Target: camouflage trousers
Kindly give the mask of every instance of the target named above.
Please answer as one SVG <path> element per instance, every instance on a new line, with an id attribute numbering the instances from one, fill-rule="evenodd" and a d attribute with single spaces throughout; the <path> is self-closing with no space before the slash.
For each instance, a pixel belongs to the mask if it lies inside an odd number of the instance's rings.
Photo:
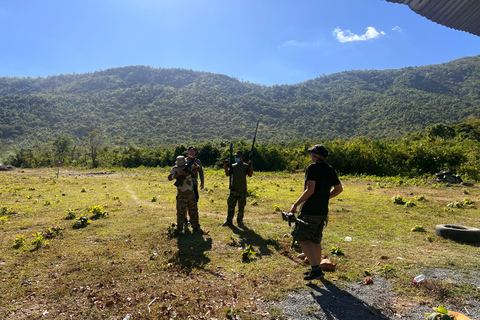
<path id="1" fill-rule="evenodd" d="M 246 200 L 247 192 L 245 191 L 236 191 L 232 190 L 227 200 L 228 210 L 227 222 L 228 221 L 232 221 L 234 217 L 236 204 L 238 203 L 238 209 L 237 222 L 243 221 L 244 215 L 244 209 L 246 205 Z"/>
<path id="2" fill-rule="evenodd" d="M 186 216 L 188 210 L 189 219 L 193 229 L 199 228 L 199 220 L 197 202 L 194 195 L 193 190 L 189 192 L 177 192 L 176 200 L 177 200 L 176 206 L 177 212 L 177 228 L 182 230 L 184 225 L 184 220 Z"/>

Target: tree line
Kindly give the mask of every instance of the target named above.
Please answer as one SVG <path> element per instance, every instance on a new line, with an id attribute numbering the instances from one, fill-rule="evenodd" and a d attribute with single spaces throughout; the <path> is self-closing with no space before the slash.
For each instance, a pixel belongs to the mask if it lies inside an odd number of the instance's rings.
<path id="1" fill-rule="evenodd" d="M 480 120 L 472 117 L 465 122 L 455 125 L 436 124 L 425 131 L 407 135 L 400 140 L 386 139 L 374 139 L 363 137 L 346 140 L 315 141 L 309 140 L 293 140 L 287 143 L 256 143 L 253 158 L 256 171 L 291 171 L 304 170 L 310 162 L 307 149 L 314 144 L 321 143 L 329 150 L 330 155 L 326 160 L 341 174 L 415 177 L 433 175 L 441 171 L 450 170 L 469 179 L 480 180 Z M 163 147 L 141 147 L 126 144 L 114 146 L 104 142 L 100 134 L 95 129 L 83 138 L 82 143 L 77 143 L 70 137 L 59 137 L 49 144 L 22 149 L 10 157 L 7 162 L 17 167 L 33 168 L 40 167 L 52 167 L 55 159 L 64 160 L 65 166 L 80 167 L 93 167 L 112 168 L 117 167 L 134 168 L 142 166 L 147 167 L 166 167 L 173 166 L 177 155 L 187 155 L 188 144 L 181 144 L 171 148 Z M 250 160 L 251 142 L 242 140 L 216 141 L 196 144 L 197 156 L 205 166 L 221 168 L 224 160 L 230 158 L 230 143 L 235 151 L 240 150 L 244 153 L 246 162 Z"/>
<path id="2" fill-rule="evenodd" d="M 459 59 L 444 64 L 388 70 L 364 70 L 348 71 L 323 76 L 297 84 L 266 86 L 241 81 L 224 75 L 181 69 L 159 69 L 142 66 L 131 66 L 84 74 L 54 76 L 45 78 L 0 78 L 0 154 L 49 142 L 60 136 L 69 136 L 76 142 L 95 129 L 112 146 L 120 139 L 128 139 L 127 144 L 142 147 L 161 146 L 168 147 L 183 143 L 184 136 L 200 144 L 210 141 L 248 140 L 253 136 L 255 122 L 260 119 L 259 134 L 265 143 L 287 143 L 292 140 L 346 140 L 362 137 L 374 139 L 399 139 L 409 133 L 421 131 L 438 123 L 450 125 L 466 120 L 470 114 L 480 118 L 480 56 Z"/>

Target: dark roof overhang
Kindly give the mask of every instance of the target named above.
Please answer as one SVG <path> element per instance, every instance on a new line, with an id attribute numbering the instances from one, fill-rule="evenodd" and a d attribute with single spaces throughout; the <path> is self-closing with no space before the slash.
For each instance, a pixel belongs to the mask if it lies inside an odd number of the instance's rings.
<path id="1" fill-rule="evenodd" d="M 475 35 L 480 36 L 480 0 L 385 0 L 389 2 L 408 5 L 410 9 L 432 21 L 445 26 L 458 30 L 467 32 Z"/>

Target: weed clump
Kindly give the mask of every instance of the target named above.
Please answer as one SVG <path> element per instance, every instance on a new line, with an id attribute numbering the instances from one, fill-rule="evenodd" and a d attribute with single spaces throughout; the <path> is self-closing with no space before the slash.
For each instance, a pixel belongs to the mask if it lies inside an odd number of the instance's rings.
<path id="1" fill-rule="evenodd" d="M 419 225 L 416 226 L 412 228 L 411 229 L 412 232 L 426 232 L 426 231 L 423 226 Z"/>
<path id="2" fill-rule="evenodd" d="M 25 246 L 26 242 L 27 235 L 18 235 L 15 240 L 14 243 L 13 248 L 18 249 Z"/>
<path id="3" fill-rule="evenodd" d="M 90 220 L 82 214 L 81 215 L 74 223 L 73 226 L 74 229 L 78 229 L 87 227 L 91 222 L 91 220 Z"/>
<path id="4" fill-rule="evenodd" d="M 399 195 L 392 197 L 392 203 L 400 205 L 405 205 L 407 201 L 407 200 L 402 197 Z"/>
<path id="5" fill-rule="evenodd" d="M 64 213 L 66 213 L 64 217 L 65 220 L 73 220 L 77 218 L 77 216 L 75 210 L 76 209 L 68 209 L 64 211 L 66 212 Z"/>
<path id="6" fill-rule="evenodd" d="M 248 247 L 241 251 L 242 261 L 244 262 L 249 262 L 255 257 L 253 256 L 257 254 L 257 252 L 253 251 L 251 245 L 248 246 Z"/>
<path id="7" fill-rule="evenodd" d="M 341 248 L 332 246 L 331 250 L 330 248 L 330 253 L 336 255 L 340 256 L 344 256 L 345 255 L 342 249 Z"/>
<path id="8" fill-rule="evenodd" d="M 108 212 L 104 210 L 103 206 L 98 205 L 96 206 L 89 207 L 88 211 L 93 214 L 90 219 L 97 219 L 104 218 L 108 217 Z"/>
<path id="9" fill-rule="evenodd" d="M 35 239 L 32 243 L 36 251 L 42 247 L 46 247 L 49 245 L 49 241 L 44 239 L 43 232 L 38 232 L 34 234 L 33 235 Z"/>

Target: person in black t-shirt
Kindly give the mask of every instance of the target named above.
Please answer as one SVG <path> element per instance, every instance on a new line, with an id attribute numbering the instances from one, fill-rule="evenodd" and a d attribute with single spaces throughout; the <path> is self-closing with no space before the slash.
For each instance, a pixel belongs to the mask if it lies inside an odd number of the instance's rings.
<path id="1" fill-rule="evenodd" d="M 298 218 L 306 222 L 306 224 L 301 224 L 297 223 L 295 227 L 296 239 L 300 244 L 303 251 L 310 263 L 312 269 L 305 273 L 304 280 L 311 280 L 323 278 L 324 274 L 321 270 L 320 266 L 321 258 L 321 241 L 323 234 L 323 229 L 326 225 L 328 216 L 328 209 L 329 199 L 338 195 L 344 190 L 334 169 L 323 160 L 329 155 L 327 149 L 321 145 L 316 145 L 308 149 L 312 162 L 308 167 L 305 174 L 305 178 L 304 191 L 291 207 L 290 212 L 295 213 L 297 210 L 297 206 L 303 203 Z"/>

